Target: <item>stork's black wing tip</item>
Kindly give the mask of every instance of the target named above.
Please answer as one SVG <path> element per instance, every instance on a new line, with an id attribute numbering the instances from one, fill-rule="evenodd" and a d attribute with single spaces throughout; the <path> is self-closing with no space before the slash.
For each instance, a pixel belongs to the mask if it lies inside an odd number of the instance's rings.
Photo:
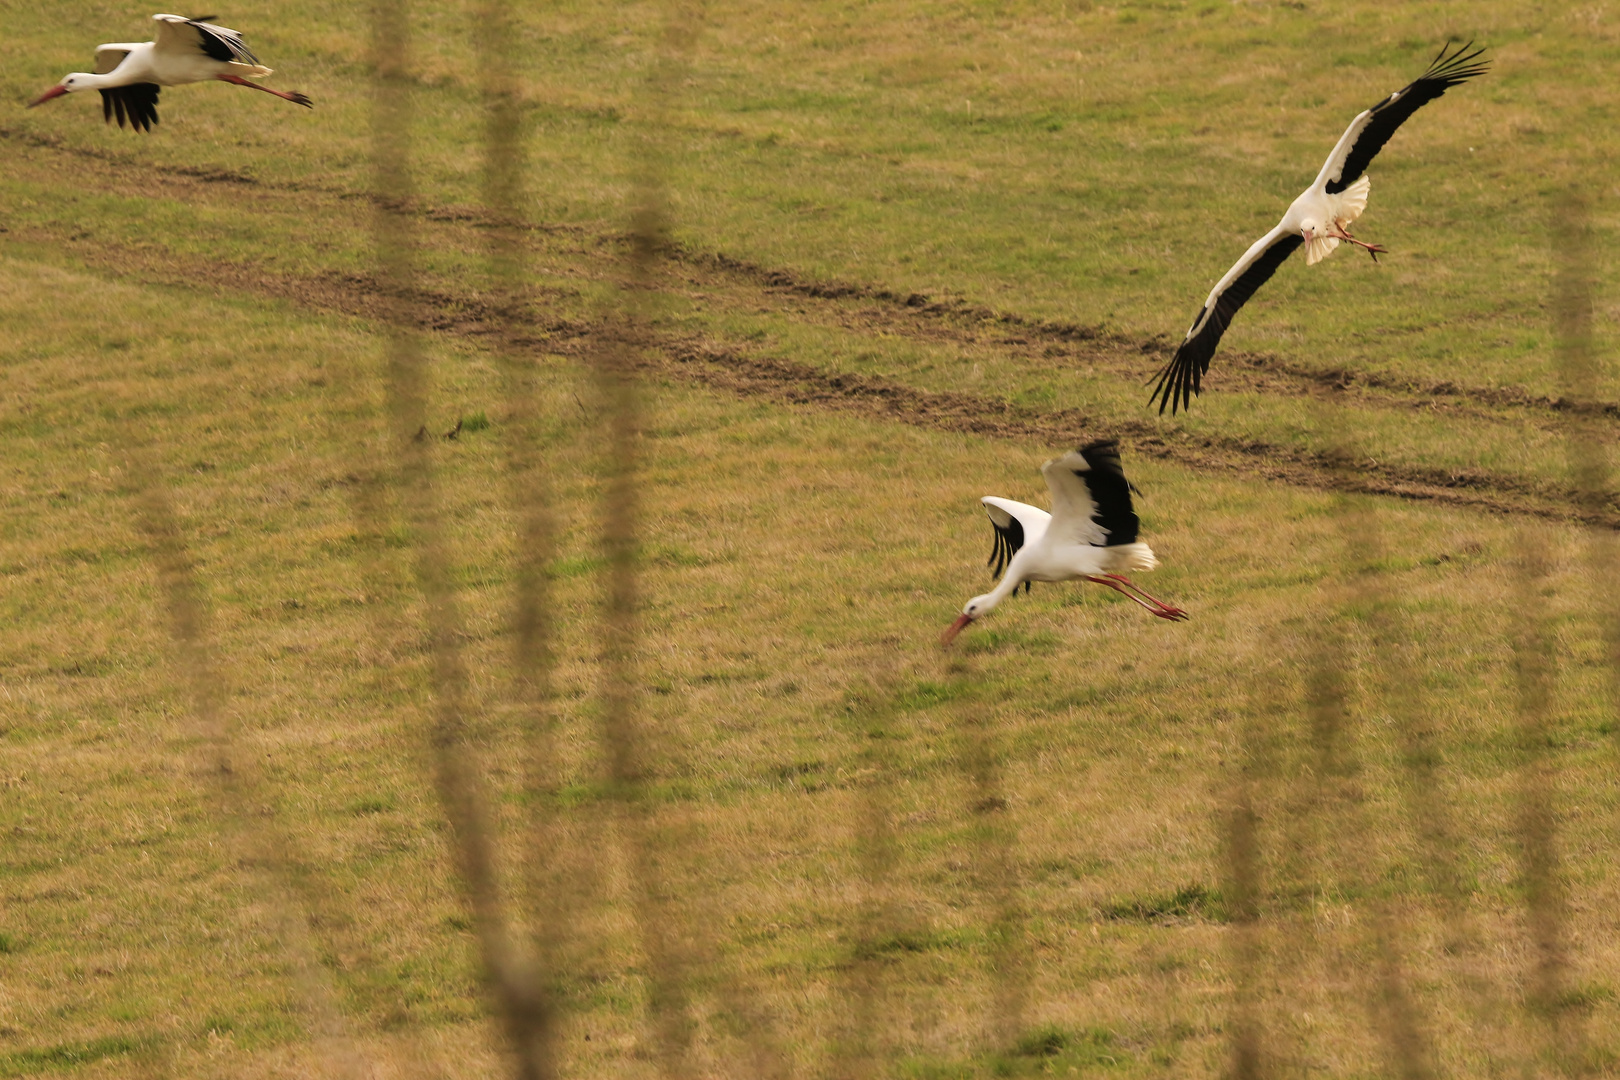
<path id="1" fill-rule="evenodd" d="M 115 118 L 121 130 L 127 125 L 134 131 L 149 133 L 153 125 L 158 123 L 157 106 L 160 94 L 160 86 L 150 83 L 137 83 L 126 86 L 99 90 L 103 101 L 104 120 L 110 124 Z"/>
<path id="2" fill-rule="evenodd" d="M 1173 361 L 1151 378 L 1156 378 L 1157 382 L 1149 396 L 1148 403 L 1150 408 L 1157 399 L 1159 405 L 1158 410 L 1159 415 L 1163 415 L 1166 407 L 1170 401 L 1170 396 L 1167 390 L 1167 384 L 1171 378 L 1173 365 Z"/>
<path id="3" fill-rule="evenodd" d="M 1449 51 L 1453 42 L 1449 40 L 1444 44 L 1421 79 L 1432 81 L 1442 81 L 1449 87 L 1486 73 L 1490 69 L 1491 61 L 1478 59 L 1486 50 L 1485 46 L 1475 47 L 1475 42 L 1471 39 L 1457 47 L 1455 51 Z"/>
<path id="4" fill-rule="evenodd" d="M 1158 400 L 1158 415 L 1163 416 L 1167 408 L 1173 418 L 1177 415 L 1179 408 L 1190 406 L 1191 396 L 1197 392 L 1188 365 L 1180 362 L 1182 358 L 1178 355 L 1158 374 L 1158 381 L 1149 399 L 1150 408 L 1154 401 Z"/>

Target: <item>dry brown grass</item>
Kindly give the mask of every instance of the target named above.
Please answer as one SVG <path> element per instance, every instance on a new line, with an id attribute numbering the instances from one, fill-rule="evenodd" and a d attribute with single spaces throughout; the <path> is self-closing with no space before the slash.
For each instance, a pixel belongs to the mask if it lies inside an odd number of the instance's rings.
<path id="1" fill-rule="evenodd" d="M 66 162 L 105 161 L 94 142 L 58 148 L 9 131 L 12 248 L 0 257 L 0 387 L 8 412 L 4 773 L 7 855 L 0 1074 L 462 1077 L 513 1071 L 575 1075 L 1556 1075 L 1610 1069 L 1620 1038 L 1612 836 L 1615 679 L 1612 599 L 1589 584 L 1612 563 L 1612 541 L 1521 516 L 1601 517 L 1607 488 L 1598 413 L 1561 410 L 1516 387 L 1465 386 L 1459 408 L 1393 446 L 1397 470 L 1481 457 L 1507 516 L 1346 495 L 1367 446 L 1407 426 L 1433 356 L 1340 398 L 1331 371 L 1262 356 L 1250 368 L 1287 468 L 1212 436 L 1206 457 L 1131 452 L 1149 538 L 1167 563 L 1153 585 L 1196 615 L 1175 628 L 1080 588 L 1042 588 L 940 653 L 935 634 L 980 578 L 982 492 L 1041 500 L 1034 465 L 1092 415 L 1154 448 L 1158 429 L 1119 417 L 1117 386 L 1066 412 L 1054 401 L 1129 374 L 1130 334 L 1082 334 L 1035 262 L 902 270 L 898 226 L 847 213 L 884 124 L 840 95 L 859 80 L 965 131 L 1019 131 L 1022 103 L 1072 95 L 1120 122 L 1113 154 L 1163 155 L 1172 144 L 1293 161 L 1292 112 L 1224 139 L 1126 92 L 1161 70 L 1153 16 L 1125 6 L 1050 12 L 1014 4 L 993 11 L 791 8 L 753 35 L 748 7 L 713 7 L 705 33 L 637 47 L 669 29 L 655 7 L 548 10 L 513 36 L 554 29 L 599 82 L 520 78 L 513 93 L 565 112 L 620 107 L 631 121 L 547 190 L 577 218 L 635 202 L 630 254 L 604 228 L 555 224 L 519 245 L 517 169 L 490 187 L 495 214 L 463 210 L 477 172 L 447 132 L 506 91 L 473 82 L 448 8 L 426 8 L 423 58 L 391 82 L 425 103 L 418 154 L 384 128 L 380 273 L 353 208 L 355 106 L 338 103 L 328 135 L 289 134 L 287 160 L 330 157 L 331 176 L 287 163 L 264 185 L 162 159 L 44 200 Z M 1236 96 L 1283 77 L 1339 103 L 1340 79 L 1288 52 L 1305 25 L 1280 7 L 1206 5 L 1211 47 L 1177 77 Z M 1050 164 L 1011 133 L 996 150 L 917 151 L 893 167 L 937 186 L 921 245 L 941 243 L 979 185 L 1038 189 Z M 736 138 L 803 156 L 824 186 L 780 216 L 741 213 L 747 183 L 717 199 L 702 143 Z M 1556 306 L 1565 396 L 1600 399 L 1601 267 L 1571 256 Z M 767 109 L 724 117 L 717 82 L 797 72 Z M 337 86 L 366 42 L 341 26 L 305 52 Z M 670 212 L 765 263 L 660 244 Z M 812 276 L 763 269 L 785 250 L 797 265 L 892 283 L 828 296 Z M 1104 18 L 1109 82 L 1099 91 L 1071 45 Z M 1505 66 L 1553 60 L 1490 7 Z M 1607 144 L 1596 131 L 1543 156 L 1561 178 Z M 1521 140 L 1542 138 L 1520 80 L 1499 100 Z M 1447 300 L 1477 338 L 1499 322 L 1473 304 L 1459 276 Z M 912 286 L 963 292 L 1014 311 L 906 300 Z M 1240 79 L 1211 78 L 1246 34 L 1259 51 Z M 1363 67 L 1409 52 L 1391 22 Z M 1489 356 L 1493 380 L 1533 351 L 1521 341 Z M 1593 84 L 1573 81 L 1558 100 L 1600 110 Z M 1579 26 L 1593 49 L 1613 40 L 1595 8 Z M 1273 323 L 1267 333 L 1314 348 L 1322 332 Z M 1006 426 L 968 427 L 975 404 L 1006 411 Z M 1138 207 L 1129 226 L 1155 237 L 1166 223 Z M 1441 149 L 1485 115 L 1471 100 Z M 1375 307 L 1396 324 L 1412 313 L 1386 294 Z M 1540 275 L 1548 259 L 1493 242 Z M 1531 318 L 1515 296 L 1499 324 Z"/>

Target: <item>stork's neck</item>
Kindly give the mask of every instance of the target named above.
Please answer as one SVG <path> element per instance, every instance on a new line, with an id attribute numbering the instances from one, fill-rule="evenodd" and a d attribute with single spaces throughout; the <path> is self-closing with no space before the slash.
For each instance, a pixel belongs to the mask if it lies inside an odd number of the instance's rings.
<path id="1" fill-rule="evenodd" d="M 116 70 L 108 74 L 98 74 L 78 72 L 72 73 L 67 77 L 73 79 L 73 85 L 69 88 L 71 92 L 106 89 L 127 85 L 133 81 L 124 71 Z"/>
<path id="2" fill-rule="evenodd" d="M 981 605 L 983 611 L 993 610 L 1004 599 L 1019 588 L 1023 583 L 1024 578 L 1013 575 L 1009 572 L 1003 576 L 991 593 L 987 594 Z"/>

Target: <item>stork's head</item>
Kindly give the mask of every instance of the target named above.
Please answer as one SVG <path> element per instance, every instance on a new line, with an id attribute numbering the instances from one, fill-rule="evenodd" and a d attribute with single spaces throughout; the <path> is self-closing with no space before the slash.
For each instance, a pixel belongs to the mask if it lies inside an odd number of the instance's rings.
<path id="1" fill-rule="evenodd" d="M 29 104 L 29 108 L 35 107 L 55 98 L 74 91 L 85 88 L 85 80 L 90 77 L 85 73 L 71 73 L 65 77 L 56 85 L 52 87 L 39 97 Z"/>
<path id="2" fill-rule="evenodd" d="M 1307 217 L 1301 222 L 1300 229 L 1301 235 L 1307 244 L 1323 234 L 1323 225 L 1315 219 Z"/>
<path id="3" fill-rule="evenodd" d="M 973 598 L 966 604 L 958 618 L 942 635 L 941 645 L 949 645 L 954 639 L 968 624 L 992 610 L 999 601 L 991 594 L 985 594 Z"/>

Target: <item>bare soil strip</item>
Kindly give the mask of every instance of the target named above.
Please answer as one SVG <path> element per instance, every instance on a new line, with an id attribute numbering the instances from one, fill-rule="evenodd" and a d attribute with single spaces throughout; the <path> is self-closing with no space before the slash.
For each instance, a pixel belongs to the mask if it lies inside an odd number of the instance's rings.
<path id="1" fill-rule="evenodd" d="M 1155 420 L 1092 416 L 1073 409 L 1041 410 L 986 396 L 918 389 L 896 381 L 800 364 L 701 335 L 662 336 L 644 354 L 662 373 L 733 394 L 963 433 L 1060 445 L 1086 434 L 1117 437 L 1138 452 L 1192 466 L 1312 487 L 1426 500 L 1499 512 L 1614 525 L 1620 521 L 1620 503 L 1584 509 L 1571 486 L 1479 470 L 1446 470 L 1374 461 L 1345 461 L 1302 447 L 1197 434 Z M 1043 359 L 1077 355 L 1126 376 L 1146 377 L 1172 349 L 1165 340 L 1136 341 L 1093 327 L 1037 320 L 960 301 L 897 293 L 879 286 L 812 280 L 721 254 L 676 247 L 670 250 L 675 287 L 743 289 L 749 302 L 788 318 L 868 333 L 879 330 L 920 340 L 979 346 Z M 330 272 L 313 276 L 271 272 L 249 264 L 198 259 L 163 247 L 73 242 L 72 238 L 23 228 L 12 236 L 43 241 L 69 252 L 101 273 L 235 296 L 247 294 L 285 299 L 302 307 L 373 319 L 382 316 L 385 298 L 375 281 L 362 274 Z M 1302 394 L 1371 391 L 1419 408 L 1444 396 L 1482 408 L 1540 412 L 1549 428 L 1568 410 L 1620 416 L 1620 405 L 1601 402 L 1582 405 L 1506 389 L 1429 384 L 1362 373 L 1311 369 L 1280 358 L 1235 352 L 1223 354 L 1231 382 L 1251 381 L 1263 393 Z M 238 198 L 220 189 L 254 189 L 255 196 L 370 200 L 367 194 L 269 183 L 236 173 L 120 161 L 118 189 L 148 185 L 161 197 Z M 478 293 L 441 285 L 413 293 L 411 305 L 423 330 L 473 339 L 495 332 L 494 312 Z M 552 252 L 585 278 L 610 276 L 622 237 L 581 227 L 541 225 L 531 231 L 569 246 Z M 483 215 L 473 207 L 417 207 L 447 246 L 482 250 Z M 541 353 L 576 354 L 604 327 L 584 319 L 559 318 L 535 326 L 525 344 Z M 0 127 L 0 139 L 43 155 L 107 156 Z"/>
<path id="2" fill-rule="evenodd" d="M 758 265 L 720 253 L 677 248 L 671 253 L 680 264 L 747 281 L 767 291 L 814 300 L 860 300 L 869 302 L 868 314 L 886 309 L 889 332 L 906 333 L 901 324 L 935 323 L 938 336 L 975 344 L 1089 346 L 1076 350 L 1091 359 L 1112 358 L 1123 363 L 1113 365 L 1145 381 L 1174 353 L 1175 342 L 1163 336 L 1141 341 L 1094 326 L 1040 320 L 955 299 L 938 300 L 919 293 L 899 293 L 880 286 L 803 278 L 785 270 Z M 1546 413 L 1586 412 L 1620 417 L 1620 402 L 1583 403 L 1507 388 L 1468 386 L 1448 380 L 1432 381 L 1338 368 L 1313 368 L 1274 355 L 1223 349 L 1221 381 L 1232 387 L 1295 395 L 1344 390 L 1382 391 L 1377 397 L 1402 399 L 1403 404 L 1432 407 L 1450 399 L 1494 408 L 1520 409 Z"/>
<path id="3" fill-rule="evenodd" d="M 658 373 L 737 396 L 965 434 L 1026 440 L 1051 448 L 1084 437 L 1115 437 L 1135 452 L 1197 468 L 1315 488 L 1422 500 L 1494 512 L 1620 526 L 1620 503 L 1595 510 L 1584 507 L 1572 487 L 1480 470 L 1451 471 L 1375 461 L 1349 461 L 1297 447 L 1192 433 L 1145 419 L 1118 419 L 1070 409 L 1041 410 L 994 397 L 919 389 L 888 379 L 822 368 L 756 352 L 700 334 L 640 333 L 644 363 Z M 311 277 L 272 273 L 244 264 L 193 259 L 163 249 L 117 247 L 98 242 L 78 254 L 98 271 L 147 283 L 281 299 L 305 308 L 371 319 L 380 317 L 387 296 L 368 275 L 331 273 Z M 477 295 L 418 288 L 408 304 L 422 330 L 476 341 L 496 332 L 494 310 Z M 623 331 L 585 319 L 556 319 L 535 325 L 519 343 L 540 355 L 578 356 L 598 334 Z"/>
<path id="4" fill-rule="evenodd" d="M 761 304 L 780 308 L 788 296 L 799 302 L 788 315 L 852 329 L 876 329 L 920 340 L 990 347 L 1049 361 L 1078 357 L 1123 377 L 1145 382 L 1172 354 L 1175 342 L 1164 335 L 1142 341 L 1092 326 L 1035 319 L 962 300 L 895 291 L 879 285 L 816 279 L 717 252 L 676 245 L 668 252 L 685 281 L 696 288 L 743 285 L 755 291 Z M 1276 396 L 1341 395 L 1350 392 L 1369 404 L 1457 412 L 1497 419 L 1503 412 L 1529 414 L 1543 427 L 1558 423 L 1560 414 L 1579 413 L 1620 418 L 1620 402 L 1579 402 L 1508 387 L 1472 386 L 1450 380 L 1433 380 L 1337 368 L 1319 368 L 1267 353 L 1223 349 L 1216 382 L 1226 388 Z M 117 163 L 117 170 L 99 172 L 103 183 L 167 198 L 185 197 L 186 188 L 198 197 L 239 199 L 248 188 L 260 197 L 295 196 L 302 207 L 314 197 L 346 202 L 371 200 L 371 193 L 311 183 L 265 180 L 234 170 L 147 163 L 93 148 L 72 146 L 53 136 L 0 126 L 0 140 L 29 155 L 78 157 Z M 622 234 L 577 224 L 537 223 L 528 227 L 536 235 L 572 238 L 585 250 L 610 255 L 627 240 Z M 416 204 L 420 218 L 444 229 L 481 229 L 490 223 L 480 207 Z M 470 235 L 459 246 L 470 246 Z"/>
<path id="5" fill-rule="evenodd" d="M 1136 452 L 1198 468 L 1270 479 L 1305 487 L 1424 500 L 1491 511 L 1613 526 L 1620 525 L 1620 508 L 1612 505 L 1597 513 L 1582 508 L 1573 489 L 1475 470 L 1455 472 L 1366 461 L 1339 460 L 1330 455 L 1269 443 L 1217 438 L 1161 428 L 1150 421 L 1108 419 L 1073 410 L 1033 410 L 999 399 L 949 392 L 927 392 L 885 379 L 821 369 L 777 358 L 753 355 L 707 339 L 662 340 L 657 368 L 744 397 L 758 397 L 784 404 L 826 409 L 929 428 L 990 437 L 1026 439 L 1048 447 L 1064 445 L 1081 437 L 1115 437 Z"/>

